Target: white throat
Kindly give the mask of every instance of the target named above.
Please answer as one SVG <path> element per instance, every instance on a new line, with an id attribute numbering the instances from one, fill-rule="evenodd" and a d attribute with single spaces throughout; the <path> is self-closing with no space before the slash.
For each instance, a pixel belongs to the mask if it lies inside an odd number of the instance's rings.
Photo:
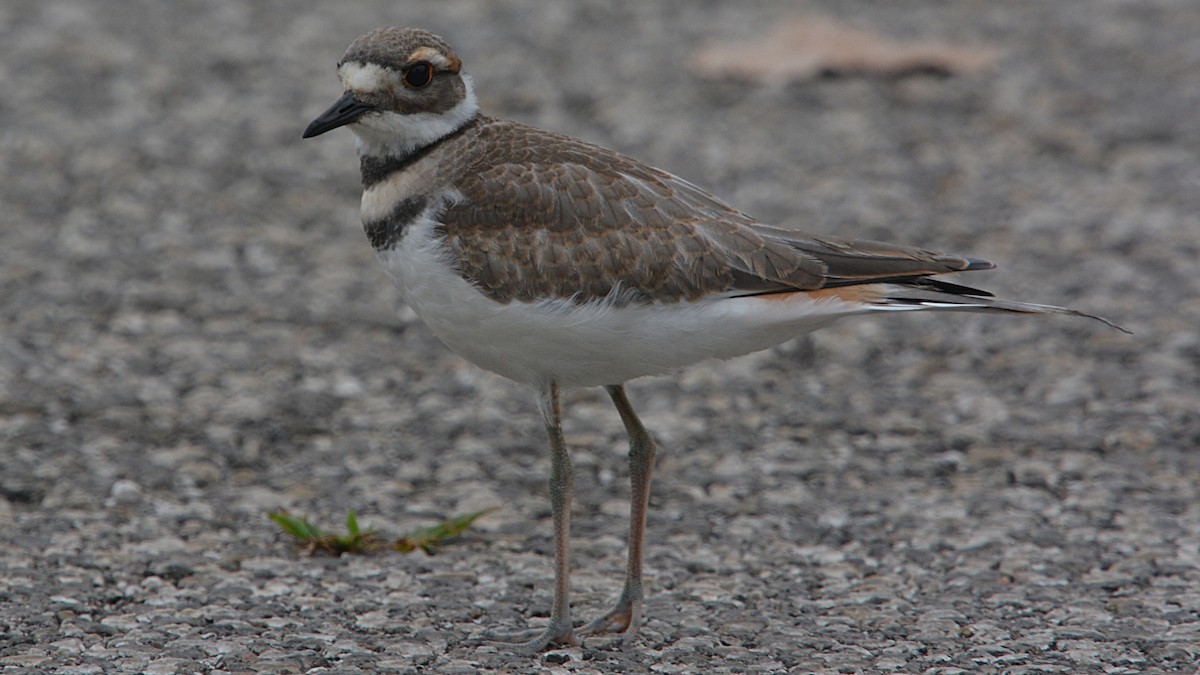
<path id="1" fill-rule="evenodd" d="M 479 110 L 471 79 L 466 75 L 461 75 L 465 92 L 462 100 L 452 108 L 442 113 L 424 113 L 402 114 L 387 112 L 368 114 L 349 127 L 357 137 L 357 148 L 360 156 L 405 156 L 457 130 L 477 115 Z"/>

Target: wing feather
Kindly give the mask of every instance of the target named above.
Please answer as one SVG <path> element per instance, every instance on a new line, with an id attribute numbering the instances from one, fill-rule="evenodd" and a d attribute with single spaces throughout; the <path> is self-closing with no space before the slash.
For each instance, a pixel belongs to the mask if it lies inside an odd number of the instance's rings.
<path id="1" fill-rule="evenodd" d="M 673 302 L 716 296 L 820 289 L 827 286 L 917 279 L 930 275 L 991 266 L 983 261 L 875 242 L 813 236 L 759 222 L 682 179 L 597 146 L 511 122 L 484 120 L 474 138 L 458 151 L 465 171 L 453 181 L 461 197 L 446 207 L 439 220 L 446 243 L 461 272 L 491 298 L 503 302 L 559 298 L 583 302 L 619 296 L 630 301 Z"/>

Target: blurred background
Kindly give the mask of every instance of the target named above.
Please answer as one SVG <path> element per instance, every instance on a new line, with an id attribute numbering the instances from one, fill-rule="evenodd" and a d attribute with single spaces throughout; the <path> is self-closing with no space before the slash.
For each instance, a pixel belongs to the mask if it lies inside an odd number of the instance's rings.
<path id="1" fill-rule="evenodd" d="M 632 384 L 629 393 L 662 446 L 650 520 L 648 620 L 640 651 L 573 655 L 578 668 L 838 669 L 1021 668 L 1187 671 L 1200 643 L 1200 512 L 1196 506 L 1200 432 L 1200 124 L 1200 12 L 1191 0 L 1018 2 L 427 2 L 6 1 L 0 9 L 0 539 L 0 660 L 7 667 L 244 670 L 516 667 L 504 652 L 461 642 L 488 627 L 536 624 L 549 609 L 550 536 L 543 435 L 531 392 L 476 369 L 445 350 L 399 301 L 362 236 L 352 134 L 340 132 L 301 143 L 300 131 L 341 93 L 334 66 L 355 36 L 381 25 L 418 25 L 444 36 L 459 52 L 485 112 L 582 137 L 679 174 L 768 223 L 916 245 L 992 259 L 1000 268 L 961 279 L 1016 299 L 1069 306 L 1123 323 L 1133 337 L 1085 320 L 955 316 L 853 321 L 757 355 Z M 576 613 L 589 619 L 619 590 L 627 501 L 623 430 L 602 392 L 575 391 L 564 399 L 576 467 Z M 443 554 L 318 560 L 301 556 L 265 515 L 281 508 L 337 524 L 349 509 L 388 534 L 490 506 L 499 508 Z"/>

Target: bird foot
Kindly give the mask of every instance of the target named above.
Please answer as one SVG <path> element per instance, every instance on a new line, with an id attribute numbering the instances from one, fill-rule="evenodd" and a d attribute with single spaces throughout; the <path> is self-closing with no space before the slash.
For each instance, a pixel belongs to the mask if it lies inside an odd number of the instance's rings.
<path id="1" fill-rule="evenodd" d="M 577 632 L 580 637 L 610 633 L 620 634 L 620 639 L 616 642 L 622 646 L 630 644 L 636 637 L 639 628 L 641 611 L 640 602 L 633 601 L 622 597 L 613 609 L 584 626 Z"/>
<path id="2" fill-rule="evenodd" d="M 515 644 L 520 652 L 536 653 L 560 646 L 571 647 L 578 646 L 579 642 L 571 623 L 567 622 L 559 624 L 552 622 L 545 629 L 533 629 L 512 633 L 486 632 L 480 642 L 495 642 L 507 644 Z"/>

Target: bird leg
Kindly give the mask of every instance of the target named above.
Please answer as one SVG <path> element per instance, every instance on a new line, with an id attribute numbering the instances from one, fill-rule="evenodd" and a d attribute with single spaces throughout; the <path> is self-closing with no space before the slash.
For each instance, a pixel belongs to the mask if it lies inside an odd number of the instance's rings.
<path id="1" fill-rule="evenodd" d="M 606 388 L 623 421 L 630 441 L 629 462 L 631 485 L 631 503 L 627 569 L 624 588 L 615 605 L 611 610 L 579 630 L 581 635 L 609 632 L 623 633 L 622 642 L 628 644 L 636 635 L 639 628 L 643 596 L 642 571 L 644 536 L 650 488 L 656 450 L 655 444 L 637 416 L 626 395 L 623 385 L 611 385 Z"/>
<path id="2" fill-rule="evenodd" d="M 557 383 L 552 381 L 542 386 L 539 395 L 539 405 L 545 421 L 551 453 L 551 472 L 549 483 L 555 546 L 555 575 L 554 596 L 549 625 L 544 630 L 532 632 L 533 638 L 527 641 L 530 632 L 514 636 L 487 635 L 493 640 L 522 642 L 522 648 L 532 652 L 539 652 L 552 646 L 562 645 L 573 646 L 578 644 L 574 631 L 569 604 L 569 544 L 570 512 L 573 490 L 573 470 L 563 436 Z"/>

